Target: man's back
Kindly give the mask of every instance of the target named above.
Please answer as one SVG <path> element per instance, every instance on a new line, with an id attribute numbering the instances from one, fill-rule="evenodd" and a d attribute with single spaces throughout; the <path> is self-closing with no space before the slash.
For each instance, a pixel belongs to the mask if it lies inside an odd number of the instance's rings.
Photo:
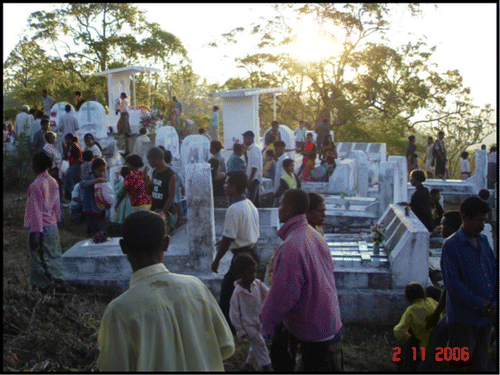
<path id="1" fill-rule="evenodd" d="M 65 135 L 69 133 L 73 133 L 80 128 L 79 127 L 78 121 L 75 116 L 68 112 L 66 112 L 60 117 L 59 122 L 59 128 L 61 132 Z"/>
<path id="2" fill-rule="evenodd" d="M 195 277 L 170 273 L 161 263 L 137 270 L 132 277 L 130 289 L 114 300 L 109 304 L 103 317 L 98 338 L 101 353 L 97 363 L 101 371 L 224 371 L 222 361 L 234 352 L 234 342 L 231 332 L 217 303 L 206 286 Z"/>

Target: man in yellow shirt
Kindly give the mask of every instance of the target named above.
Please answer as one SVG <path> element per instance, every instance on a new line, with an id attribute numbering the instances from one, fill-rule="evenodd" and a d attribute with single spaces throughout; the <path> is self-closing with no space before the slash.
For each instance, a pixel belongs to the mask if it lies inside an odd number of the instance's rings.
<path id="1" fill-rule="evenodd" d="M 422 347 L 426 349 L 432 336 L 433 328 L 426 329 L 425 318 L 431 314 L 437 306 L 438 302 L 431 298 L 426 296 L 425 290 L 421 284 L 412 282 L 407 285 L 405 290 L 405 294 L 408 301 L 411 305 L 405 311 L 400 321 L 394 328 L 394 334 L 396 339 L 402 346 L 401 356 L 397 357 L 402 359 L 402 366 L 401 371 L 406 370 L 415 371 L 422 357 Z"/>
<path id="2" fill-rule="evenodd" d="M 98 337 L 98 344 L 101 350 L 96 364 L 101 371 L 128 372 L 181 372 L 224 371 L 223 361 L 234 353 L 234 340 L 230 329 L 216 301 L 206 286 L 196 277 L 171 273 L 165 267 L 162 262 L 171 237 L 165 235 L 165 223 L 161 215 L 148 211 L 142 211 L 129 215 L 123 222 L 123 237 L 120 241 L 120 245 L 132 267 L 133 273 L 129 289 L 110 303 L 107 307 L 101 322 Z"/>

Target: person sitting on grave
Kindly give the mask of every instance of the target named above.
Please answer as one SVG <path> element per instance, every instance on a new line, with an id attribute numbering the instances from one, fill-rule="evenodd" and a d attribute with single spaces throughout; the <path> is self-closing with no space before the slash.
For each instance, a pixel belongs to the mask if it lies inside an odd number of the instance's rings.
<path id="1" fill-rule="evenodd" d="M 80 129 L 79 123 L 77 119 L 71 112 L 72 108 L 68 103 L 65 107 L 65 114 L 61 115 L 58 121 L 58 125 L 57 129 L 61 136 L 63 136 L 69 133 L 76 133 L 76 130 Z"/>
<path id="2" fill-rule="evenodd" d="M 315 168 L 316 158 L 316 152 L 312 151 L 308 153 L 310 154 L 304 155 L 303 163 L 301 167 L 301 171 L 299 176 L 302 182 L 312 182 L 316 181 L 316 177 L 313 177 L 312 173 Z M 305 164 L 304 162 L 305 159 Z"/>
<path id="3" fill-rule="evenodd" d="M 303 155 L 301 166 L 299 168 L 298 173 L 300 177 L 302 170 L 307 162 L 312 151 L 316 156 L 316 146 L 314 143 L 313 134 L 312 132 L 308 132 L 305 138 L 305 142 L 302 148 L 301 154 Z"/>
<path id="4" fill-rule="evenodd" d="M 275 175 L 276 169 L 276 163 L 273 150 L 266 150 L 265 154 L 263 158 L 263 177 L 266 178 L 273 180 Z"/>
<path id="5" fill-rule="evenodd" d="M 213 186 L 214 208 L 228 208 L 229 204 L 228 198 L 225 192 L 224 186 L 226 178 L 226 173 L 220 172 L 219 167 L 219 160 L 215 159 L 216 158 L 212 158 L 207 161 L 211 164 L 212 186 Z"/>
<path id="6" fill-rule="evenodd" d="M 323 236 L 324 232 L 322 227 L 326 217 L 326 210 L 325 201 L 323 197 L 319 194 L 314 192 L 308 192 L 309 202 L 309 207 L 306 213 L 306 217 L 309 224 L 315 229 Z"/>
<path id="7" fill-rule="evenodd" d="M 85 144 L 86 145 L 85 150 L 91 150 L 93 155 L 93 158 L 99 157 L 103 157 L 102 148 L 100 144 L 95 140 L 94 136 L 90 133 L 86 133 L 84 136 L 84 140 Z"/>
<path id="8" fill-rule="evenodd" d="M 129 289 L 109 303 L 104 313 L 98 332 L 97 341 L 100 351 L 97 361 L 97 366 L 100 371 L 127 372 L 217 372 L 224 371 L 223 361 L 231 356 L 235 349 L 234 340 L 227 323 L 216 301 L 207 287 L 197 277 L 169 272 L 162 262 L 170 242 L 170 237 L 165 234 L 165 221 L 161 216 L 150 211 L 134 212 L 123 221 L 123 238 L 118 241 L 133 270 Z"/>
<path id="9" fill-rule="evenodd" d="M 411 209 L 417 217 L 428 230 L 429 232 L 433 231 L 434 227 L 432 219 L 432 215 L 430 201 L 430 196 L 429 191 L 422 183 L 426 181 L 425 174 L 422 170 L 413 170 L 410 174 L 410 181 L 411 185 L 415 187 L 415 191 L 413 193 L 411 197 L 410 205 Z"/>
<path id="10" fill-rule="evenodd" d="M 280 184 L 275 194 L 275 199 L 280 199 L 284 192 L 290 189 L 301 189 L 301 182 L 298 176 L 294 172 L 294 159 L 285 159 L 283 162 L 283 166 L 284 172 L 280 180 Z"/>
<path id="11" fill-rule="evenodd" d="M 245 173 L 247 166 L 245 160 L 242 158 L 244 154 L 244 148 L 243 144 L 234 143 L 233 148 L 233 154 L 228 158 L 226 168 L 226 174 L 235 173 Z"/>
<path id="12" fill-rule="evenodd" d="M 410 305 L 405 311 L 397 325 L 393 329 L 396 340 L 402 345 L 401 350 L 401 360 L 398 364 L 402 367 L 401 370 L 416 371 L 420 361 L 422 360 L 422 353 L 421 348 L 427 349 L 432 333 L 433 329 L 427 329 L 425 325 L 425 318 L 434 311 L 438 304 L 433 298 L 427 297 L 424 287 L 420 283 L 412 282 L 406 286 L 405 293 L 406 298 Z"/>
<path id="13" fill-rule="evenodd" d="M 145 127 L 141 127 L 139 131 L 139 136 L 135 141 L 134 147 L 132 153 L 142 156 L 143 143 L 152 142 L 147 134 L 147 130 Z"/>
<path id="14" fill-rule="evenodd" d="M 323 143 L 320 150 L 320 155 L 321 165 L 326 166 L 328 176 L 332 175 L 334 170 L 336 166 L 336 160 L 334 160 L 338 158 L 337 150 L 331 134 L 327 134 Z"/>
<path id="15" fill-rule="evenodd" d="M 269 290 L 260 280 L 256 279 L 257 269 L 257 263 L 249 254 L 243 253 L 235 258 L 235 268 L 239 278 L 234 284 L 235 288 L 230 301 L 230 318 L 238 337 L 246 337 L 250 345 L 249 352 L 242 370 L 254 370 L 254 366 L 258 367 L 264 371 L 269 371 L 271 363 L 266 343 L 261 333 L 262 325 L 259 318 L 262 306 L 268 294 Z"/>
<path id="16" fill-rule="evenodd" d="M 222 143 L 220 141 L 216 140 L 212 140 L 210 144 L 210 150 L 209 148 L 210 153 L 212 156 L 212 158 L 219 160 L 219 171 L 223 173 L 226 173 L 226 163 L 224 159 L 221 154 L 222 147 Z"/>
<path id="17" fill-rule="evenodd" d="M 166 229 L 168 233 L 175 228 L 177 220 L 177 213 L 175 209 L 174 203 L 176 192 L 177 180 L 177 176 L 173 170 L 165 163 L 163 150 L 153 146 L 148 152 L 147 157 L 149 165 L 153 167 L 152 180 L 150 180 L 149 189 L 151 193 L 152 202 L 151 206 L 151 210 L 158 213 L 163 217 L 164 217 L 168 226 Z M 144 170 L 144 174 L 147 175 L 148 169 L 147 166 Z"/>
<path id="18" fill-rule="evenodd" d="M 144 165 L 141 157 L 136 154 L 130 154 L 125 159 L 125 165 L 129 168 L 130 172 L 125 178 L 124 183 L 124 193 L 119 197 L 115 207 L 115 211 L 127 194 L 130 197 L 132 206 L 132 211 L 136 212 L 141 210 L 145 210 L 149 211 L 151 207 L 152 201 L 151 195 L 147 191 L 146 186 L 150 185 L 149 177 L 140 170 Z"/>

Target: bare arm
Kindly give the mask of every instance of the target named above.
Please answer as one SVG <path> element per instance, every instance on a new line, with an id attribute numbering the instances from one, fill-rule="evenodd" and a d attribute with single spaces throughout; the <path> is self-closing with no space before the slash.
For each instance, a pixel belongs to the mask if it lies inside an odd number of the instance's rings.
<path id="1" fill-rule="evenodd" d="M 175 198 L 177 175 L 173 174 L 169 181 L 168 192 L 168 198 L 162 210 L 162 211 L 165 215 L 166 213 L 172 206 Z"/>

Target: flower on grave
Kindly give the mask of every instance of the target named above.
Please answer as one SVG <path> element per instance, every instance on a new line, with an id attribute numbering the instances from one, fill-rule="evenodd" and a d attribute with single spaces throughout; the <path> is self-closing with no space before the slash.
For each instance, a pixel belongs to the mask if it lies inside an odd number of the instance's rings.
<path id="1" fill-rule="evenodd" d="M 235 143 L 239 144 L 240 142 L 241 141 L 237 138 L 233 137 L 232 139 L 233 143 Z"/>
<path id="2" fill-rule="evenodd" d="M 370 237 L 373 243 L 378 244 L 382 243 L 384 239 L 384 233 L 385 229 L 383 226 L 383 222 L 379 224 L 377 223 L 370 227 L 371 230 Z"/>
<path id="3" fill-rule="evenodd" d="M 170 119 L 173 121 L 175 121 L 179 115 L 179 110 L 176 108 L 172 108 L 171 113 Z"/>
<path id="4" fill-rule="evenodd" d="M 57 117 L 57 112 L 53 111 L 55 112 L 50 112 L 50 116 L 53 117 Z"/>
<path id="5" fill-rule="evenodd" d="M 106 242 L 108 238 L 107 237 L 103 232 L 97 232 L 92 238 L 93 243 L 99 243 Z"/>

